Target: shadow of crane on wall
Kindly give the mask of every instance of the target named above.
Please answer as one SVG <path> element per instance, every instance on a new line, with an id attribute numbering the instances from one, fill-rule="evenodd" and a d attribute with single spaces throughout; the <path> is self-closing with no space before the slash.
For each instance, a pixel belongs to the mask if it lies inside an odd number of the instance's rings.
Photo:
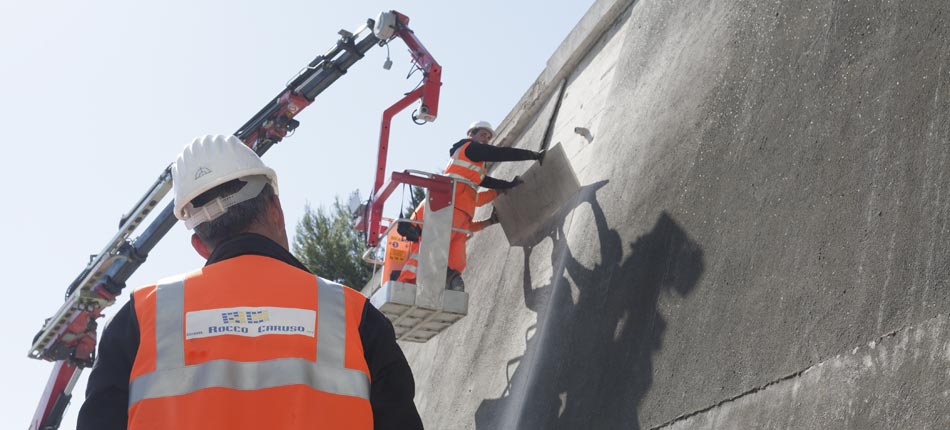
<path id="1" fill-rule="evenodd" d="M 652 383 L 654 352 L 660 350 L 667 323 L 657 309 L 661 294 L 689 295 L 695 288 L 703 271 L 703 251 L 668 213 L 660 213 L 652 228 L 634 241 L 626 258 L 619 233 L 609 227 L 605 213 L 596 198 L 597 191 L 609 181 L 602 181 L 585 187 L 557 213 L 524 249 L 525 263 L 523 287 L 526 307 L 538 313 L 537 323 L 525 332 L 527 346 L 523 356 L 509 361 L 505 370 L 509 383 L 499 397 L 482 401 L 475 415 L 476 429 L 601 429 L 614 428 L 639 429 L 638 405 Z M 589 268 L 573 254 L 567 239 L 569 232 L 576 238 L 596 236 L 599 241 L 599 262 Z M 554 243 L 551 252 L 551 275 L 548 281 L 532 279 L 530 261 L 534 247 L 549 239 Z M 586 211 L 588 205 L 590 217 L 577 216 L 578 211 Z"/>

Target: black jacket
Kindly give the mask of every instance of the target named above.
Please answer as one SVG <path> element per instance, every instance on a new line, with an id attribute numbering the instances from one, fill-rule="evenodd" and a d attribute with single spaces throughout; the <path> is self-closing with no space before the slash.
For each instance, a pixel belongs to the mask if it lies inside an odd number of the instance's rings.
<path id="1" fill-rule="evenodd" d="M 85 400 L 79 413 L 77 430 L 107 430 L 127 428 L 129 378 L 140 340 L 138 324 L 133 304 L 131 299 L 118 312 L 102 333 L 98 355 L 89 377 Z M 383 314 L 367 302 L 364 309 L 359 331 L 371 379 L 370 400 L 376 429 L 422 429 L 423 425 L 413 402 L 414 392 L 414 379 L 406 359 L 395 340 L 393 327 Z M 303 270 L 308 270 L 292 254 L 271 240 L 257 234 L 242 234 L 219 244 L 207 261 L 206 265 L 242 255 L 258 255 L 276 259 Z"/>
<path id="2" fill-rule="evenodd" d="M 454 144 L 449 151 L 450 157 L 462 146 L 467 143 L 472 142 L 465 150 L 465 156 L 475 162 L 495 162 L 518 161 L 534 160 L 538 159 L 539 153 L 532 151 L 523 149 L 506 147 L 500 147 L 476 142 L 469 139 L 462 139 Z M 479 185 L 486 188 L 493 189 L 506 189 L 514 187 L 518 184 L 512 181 L 508 181 L 486 176 Z"/>

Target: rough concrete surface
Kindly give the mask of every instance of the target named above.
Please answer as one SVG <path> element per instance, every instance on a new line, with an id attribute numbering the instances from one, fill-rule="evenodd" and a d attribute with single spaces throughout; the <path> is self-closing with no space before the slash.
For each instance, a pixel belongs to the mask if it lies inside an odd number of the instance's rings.
<path id="1" fill-rule="evenodd" d="M 901 429 L 906 428 L 950 428 L 950 416 L 947 412 L 950 390 L 950 350 L 947 315 L 941 315 L 920 325 L 892 333 L 785 378 L 670 424 L 661 428 L 670 430 L 687 429 L 702 429 L 875 428 Z"/>
<path id="2" fill-rule="evenodd" d="M 532 243 L 538 231 L 551 216 L 555 215 L 563 204 L 574 196 L 581 189 L 573 169 L 561 145 L 556 145 L 547 151 L 542 163 L 535 163 L 520 177 L 524 181 L 522 185 L 506 191 L 495 199 L 493 203 L 509 245 L 522 246 L 526 243 Z M 532 207 L 531 212 L 523 211 L 523 207 Z"/>
<path id="3" fill-rule="evenodd" d="M 428 429 L 671 429 L 754 428 L 940 429 L 950 427 L 950 290 L 950 3 L 945 0 L 651 1 L 600 0 L 590 10 L 503 125 L 499 142 L 530 149 L 560 143 L 582 188 L 513 247 L 498 226 L 476 234 L 468 243 L 469 262 L 464 277 L 470 297 L 469 315 L 425 344 L 403 344 L 416 376 L 418 405 Z M 527 172 L 531 162 L 494 165 L 490 175 L 506 179 Z M 527 199 L 519 210 L 519 217 L 534 211 Z M 575 126 L 589 129 L 592 139 L 574 133 Z"/>

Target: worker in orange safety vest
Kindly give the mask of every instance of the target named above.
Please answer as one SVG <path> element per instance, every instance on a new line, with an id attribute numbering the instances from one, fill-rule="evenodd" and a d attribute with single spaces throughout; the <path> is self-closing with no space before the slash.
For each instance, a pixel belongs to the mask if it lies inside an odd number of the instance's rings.
<path id="1" fill-rule="evenodd" d="M 410 244 L 408 256 L 401 270 L 397 271 L 395 280 L 399 282 L 415 283 L 416 281 L 418 266 L 418 255 L 420 244 L 421 226 L 416 224 L 403 222 L 396 229 Z M 499 220 L 494 208 L 489 218 L 483 220 L 471 222 L 469 231 L 473 234 L 499 222 Z M 476 208 L 492 202 L 498 196 L 498 191 L 490 189 L 478 192 L 476 199 Z M 414 211 L 408 219 L 422 222 L 424 217 L 424 206 L 425 202 L 421 202 L 416 207 Z"/>
<path id="2" fill-rule="evenodd" d="M 395 339 L 392 324 L 357 291 L 314 275 L 290 253 L 283 212 L 279 201 L 276 173 L 236 137 L 217 135 L 194 139 L 172 166 L 175 199 L 174 214 L 195 232 L 191 238 L 192 247 L 208 262 L 203 268 L 135 290 L 129 302 L 117 313 L 103 333 L 78 422 L 78 429 L 302 429 L 325 428 L 368 429 L 423 429 L 423 425 L 414 404 L 414 382 L 410 368 Z"/>
<path id="3" fill-rule="evenodd" d="M 472 223 L 476 206 L 486 204 L 495 198 L 499 193 L 523 183 L 517 175 L 511 182 L 487 176 L 486 162 L 501 162 L 535 160 L 542 161 L 545 153 L 515 148 L 494 146 L 489 143 L 495 133 L 490 123 L 483 121 L 478 121 L 471 124 L 467 132 L 468 138 L 456 142 L 449 151 L 450 159 L 442 174 L 457 179 L 456 185 L 453 221 L 453 228 L 474 232 L 494 223 L 497 219 L 483 223 Z M 446 287 L 453 290 L 464 291 L 464 284 L 461 275 L 466 266 L 466 243 L 468 234 L 454 230 L 450 238 Z M 397 280 L 401 282 L 415 282 L 414 266 L 410 264 L 409 271 L 404 267 Z M 478 187 L 485 187 L 488 191 L 478 192 Z M 421 208 L 416 209 L 421 221 Z"/>

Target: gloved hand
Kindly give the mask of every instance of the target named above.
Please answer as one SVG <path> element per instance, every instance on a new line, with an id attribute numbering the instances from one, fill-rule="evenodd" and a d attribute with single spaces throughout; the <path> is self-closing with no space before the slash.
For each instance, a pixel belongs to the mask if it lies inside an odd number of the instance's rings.
<path id="1" fill-rule="evenodd" d="M 397 226 L 397 232 L 404 237 L 409 241 L 414 242 L 418 242 L 421 235 L 421 229 L 419 226 L 406 222 L 400 222 Z"/>
<path id="2" fill-rule="evenodd" d="M 499 189 L 498 192 L 500 194 L 507 194 L 512 188 L 516 187 L 524 182 L 520 177 L 521 176 L 516 176 L 508 183 L 512 184 L 510 188 Z"/>
<path id="3" fill-rule="evenodd" d="M 546 149 L 541 149 L 543 150 L 538 151 L 536 155 L 536 159 L 539 163 L 539 165 L 543 165 L 543 161 L 546 154 Z"/>

